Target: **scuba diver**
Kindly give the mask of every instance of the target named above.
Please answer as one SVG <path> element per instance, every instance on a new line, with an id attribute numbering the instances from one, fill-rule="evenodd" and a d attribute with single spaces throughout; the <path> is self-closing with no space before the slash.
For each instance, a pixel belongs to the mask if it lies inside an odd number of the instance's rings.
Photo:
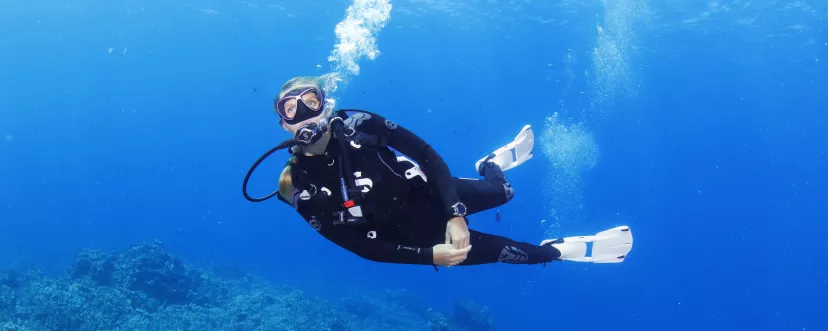
<path id="1" fill-rule="evenodd" d="M 294 137 L 267 152 L 252 165 L 243 182 L 243 195 L 250 201 L 261 202 L 274 196 L 294 208 L 311 227 L 333 243 L 366 259 L 379 262 L 441 266 L 472 265 L 492 263 L 535 264 L 564 260 L 601 263 L 621 263 L 631 249 L 633 240 L 629 226 L 620 226 L 594 235 L 545 240 L 535 245 L 468 229 L 468 216 L 505 204 L 513 198 L 515 191 L 502 173 L 532 158 L 534 138 L 530 125 L 525 126 L 514 141 L 476 162 L 475 167 L 482 180 L 454 177 L 441 157 L 428 143 L 398 124 L 377 114 L 362 110 L 334 110 L 326 99 L 321 77 L 296 77 L 284 84 L 274 104 L 281 126 Z M 281 149 L 288 149 L 291 155 L 280 175 L 278 190 L 262 198 L 252 198 L 247 193 L 247 185 L 252 172 L 268 156 Z"/>

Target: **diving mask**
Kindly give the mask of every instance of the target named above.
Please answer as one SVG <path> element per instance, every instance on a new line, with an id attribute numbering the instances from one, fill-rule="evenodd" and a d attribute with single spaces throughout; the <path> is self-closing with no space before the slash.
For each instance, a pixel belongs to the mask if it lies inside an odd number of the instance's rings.
<path id="1" fill-rule="evenodd" d="M 321 89 L 314 87 L 305 87 L 292 90 L 274 104 L 274 108 L 285 122 L 290 125 L 296 124 L 307 120 L 316 117 L 321 114 L 324 107 L 325 97 L 324 93 Z"/>

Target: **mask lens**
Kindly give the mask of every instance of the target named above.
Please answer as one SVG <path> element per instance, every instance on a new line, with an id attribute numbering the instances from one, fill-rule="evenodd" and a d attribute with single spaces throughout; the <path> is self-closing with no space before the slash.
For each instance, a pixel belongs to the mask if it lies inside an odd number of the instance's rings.
<path id="1" fill-rule="evenodd" d="M 285 97 L 277 102 L 276 107 L 277 110 L 282 117 L 287 120 L 291 120 L 295 118 L 297 109 L 297 100 L 293 97 Z"/>
<path id="2" fill-rule="evenodd" d="M 319 93 L 317 89 L 313 88 L 314 89 L 309 89 L 304 92 L 300 95 L 303 103 L 310 109 L 315 111 L 319 111 L 322 103 Z"/>

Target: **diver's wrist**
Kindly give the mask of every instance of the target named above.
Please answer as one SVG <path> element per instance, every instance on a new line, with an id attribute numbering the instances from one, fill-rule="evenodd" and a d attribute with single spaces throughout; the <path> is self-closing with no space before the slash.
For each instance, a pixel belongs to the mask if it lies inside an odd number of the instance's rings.
<path id="1" fill-rule="evenodd" d="M 449 207 L 450 211 L 450 212 L 453 217 L 459 217 L 461 218 L 466 216 L 467 214 L 467 210 L 466 206 L 462 202 L 458 201 Z"/>
<path id="2" fill-rule="evenodd" d="M 431 264 L 435 264 L 433 253 L 433 247 L 424 247 L 421 251 L 423 261 L 427 261 Z"/>

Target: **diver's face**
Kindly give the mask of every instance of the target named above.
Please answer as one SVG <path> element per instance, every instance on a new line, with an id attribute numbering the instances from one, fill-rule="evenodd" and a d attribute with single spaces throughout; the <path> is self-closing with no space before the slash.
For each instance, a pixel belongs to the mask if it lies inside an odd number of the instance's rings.
<path id="1" fill-rule="evenodd" d="M 310 123 L 319 122 L 322 118 L 323 113 L 321 90 L 316 87 L 304 87 L 292 90 L 277 101 L 274 106 L 278 115 L 282 117 L 282 127 L 293 135 L 303 126 Z M 285 122 L 295 119 L 298 116 L 306 117 L 309 115 L 317 115 L 297 123 L 289 123 Z M 304 113 L 300 113 L 300 109 L 304 109 Z"/>

